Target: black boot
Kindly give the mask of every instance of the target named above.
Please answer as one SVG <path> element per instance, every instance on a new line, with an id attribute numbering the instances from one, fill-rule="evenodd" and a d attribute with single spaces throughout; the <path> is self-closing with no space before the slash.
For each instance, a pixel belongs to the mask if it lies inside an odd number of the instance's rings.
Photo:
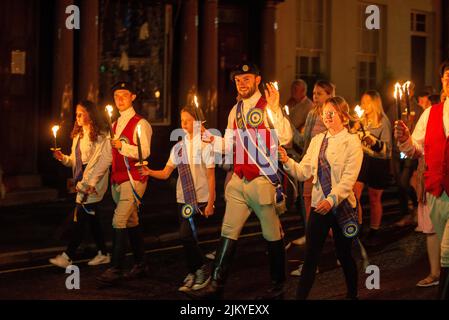
<path id="1" fill-rule="evenodd" d="M 439 283 L 439 289 L 438 298 L 441 300 L 449 300 L 449 267 L 441 267 Z"/>
<path id="2" fill-rule="evenodd" d="M 285 250 L 284 243 L 283 239 L 276 241 L 268 241 L 268 249 L 270 269 L 271 285 L 264 296 L 257 298 L 263 300 L 276 300 L 284 298 L 284 284 L 286 279 L 285 270 Z"/>
<path id="3" fill-rule="evenodd" d="M 113 240 L 112 256 L 111 261 L 111 266 L 104 273 L 100 275 L 97 279 L 100 283 L 107 285 L 111 285 L 115 284 L 122 279 L 123 275 L 123 270 L 125 257 L 126 239 L 126 229 L 114 229 Z"/>
<path id="4" fill-rule="evenodd" d="M 130 280 L 140 278 L 147 276 L 147 267 L 145 261 L 145 253 L 144 240 L 140 225 L 132 228 L 128 228 L 128 233 L 130 245 L 133 253 L 135 262 L 131 270 L 124 275 L 125 279 Z"/>
<path id="5" fill-rule="evenodd" d="M 216 253 L 216 256 L 214 261 L 212 275 L 210 283 L 202 289 L 194 291 L 189 291 L 185 293 L 194 299 L 222 299 L 223 295 L 224 287 L 235 252 L 237 241 L 225 237 L 221 237 L 220 243 Z"/>

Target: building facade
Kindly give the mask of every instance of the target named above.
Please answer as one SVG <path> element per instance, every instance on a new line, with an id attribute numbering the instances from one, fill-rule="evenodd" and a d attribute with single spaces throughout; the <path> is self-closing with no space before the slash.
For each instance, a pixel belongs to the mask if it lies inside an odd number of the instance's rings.
<path id="1" fill-rule="evenodd" d="M 349 0 L 178 0 L 117 1 L 113 0 L 6 0 L 0 2 L 0 127 L 3 144 L 0 160 L 9 194 L 19 189 L 36 189 L 47 192 L 46 186 L 63 190 L 70 171 L 56 165 L 48 148 L 54 143 L 50 127 L 55 124 L 61 125 L 58 142 L 66 153 L 70 147 L 69 133 L 73 124 L 76 102 L 85 99 L 95 100 L 101 108 L 112 101 L 109 90 L 114 81 L 124 79 L 133 82 L 140 92 L 135 108 L 151 122 L 155 131 L 150 162 L 161 167 L 169 156 L 171 131 L 179 126 L 179 110 L 197 94 L 206 117 L 208 127 L 222 130 L 226 127 L 228 114 L 236 99 L 235 87 L 229 78 L 229 71 L 243 60 L 252 60 L 260 66 L 265 81 L 279 80 L 282 100 L 288 100 L 290 83 L 297 78 L 303 78 L 311 84 L 319 78 L 326 78 L 336 83 L 338 93 L 354 104 L 362 92 L 367 89 L 377 89 L 386 94 L 394 81 L 412 79 L 420 87 L 428 85 L 438 88 L 437 68 L 443 57 L 449 56 L 449 3 L 442 0 L 375 0 L 371 1 Z M 380 8 L 380 30 L 366 30 L 366 6 L 373 4 Z M 67 28 L 67 22 L 73 13 L 69 8 L 74 5 L 79 8 L 80 30 Z M 45 201 L 43 194 L 35 196 Z"/>
<path id="2" fill-rule="evenodd" d="M 281 83 L 287 83 L 296 78 L 303 78 L 311 84 L 319 78 L 329 79 L 336 84 L 338 94 L 343 96 L 351 103 L 357 102 L 364 91 L 368 89 L 377 89 L 385 95 L 389 95 L 393 82 L 411 80 L 415 82 L 418 91 L 429 85 L 439 89 L 440 83 L 437 74 L 438 67 L 444 57 L 448 57 L 447 42 L 447 23 L 448 17 L 447 2 L 439 0 L 374 0 L 370 1 L 350 0 L 287 0 L 277 6 L 276 17 L 278 22 L 276 50 L 276 70 Z M 380 29 L 369 30 L 366 26 L 366 21 L 371 15 L 371 11 L 365 13 L 369 5 L 375 5 L 379 10 Z"/>

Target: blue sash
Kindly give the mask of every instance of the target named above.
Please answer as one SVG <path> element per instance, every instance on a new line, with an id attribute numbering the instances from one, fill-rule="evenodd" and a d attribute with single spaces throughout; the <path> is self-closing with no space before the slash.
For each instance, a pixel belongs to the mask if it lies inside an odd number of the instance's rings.
<path id="1" fill-rule="evenodd" d="M 335 205 L 332 210 L 337 219 L 338 224 L 342 230 L 345 237 L 350 238 L 357 236 L 359 229 L 358 221 L 357 216 L 358 211 L 357 206 L 354 209 L 349 202 L 348 199 L 344 199 L 337 208 Z M 322 143 L 320 150 L 318 161 L 318 177 L 323 193 L 326 198 L 331 192 L 332 187 L 331 176 L 331 167 L 325 156 L 325 153 L 328 146 L 328 139 L 326 135 Z"/>
<path id="2" fill-rule="evenodd" d="M 258 142 L 256 143 L 247 129 L 246 122 L 243 115 L 243 101 L 239 101 L 236 111 L 237 135 L 239 139 L 249 157 L 252 161 L 258 167 L 260 171 L 270 182 L 275 187 L 276 193 L 276 204 L 281 203 L 284 199 L 283 188 L 281 183 L 281 179 L 279 175 L 279 167 L 272 162 L 270 158 L 270 152 L 267 148 L 266 144 L 263 141 L 258 131 L 258 127 L 263 121 L 264 117 L 262 109 L 256 107 L 251 110 L 248 115 L 248 121 L 255 132 Z M 251 150 L 256 150 L 256 155 L 251 155 Z M 259 157 L 263 157 L 264 163 L 260 162 Z M 244 139 L 242 136 L 243 132 L 248 139 Z M 274 130 L 270 131 L 274 133 Z M 270 140 L 269 144 L 271 144 Z"/>
<path id="3" fill-rule="evenodd" d="M 196 241 L 198 241 L 197 235 L 197 231 L 194 223 L 193 216 L 200 211 L 198 204 L 193 178 L 190 168 L 187 152 L 185 145 L 181 140 L 175 147 L 174 153 L 178 155 L 178 159 L 181 159 L 180 163 L 177 166 L 183 192 L 185 205 L 182 208 L 181 214 L 183 218 L 188 219 L 192 230 L 193 235 Z M 176 150 L 177 147 L 180 150 Z"/>

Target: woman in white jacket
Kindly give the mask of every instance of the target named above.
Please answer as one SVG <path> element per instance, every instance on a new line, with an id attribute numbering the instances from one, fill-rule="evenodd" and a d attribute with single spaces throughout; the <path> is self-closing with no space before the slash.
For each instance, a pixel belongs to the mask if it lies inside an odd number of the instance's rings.
<path id="1" fill-rule="evenodd" d="M 334 97 L 327 100 L 323 107 L 321 117 L 328 131 L 315 136 L 312 140 L 304 158 L 298 163 L 288 157 L 284 149 L 280 148 L 279 155 L 286 171 L 297 179 L 302 181 L 313 178 L 311 214 L 306 230 L 306 252 L 297 292 L 297 299 L 306 299 L 311 289 L 313 284 L 320 255 L 330 228 L 332 228 L 337 255 L 343 269 L 346 281 L 348 299 L 357 299 L 357 284 L 358 278 L 356 264 L 351 253 L 353 238 L 357 233 L 358 228 L 357 219 L 357 203 L 353 190 L 356 181 L 362 164 L 363 154 L 361 143 L 357 135 L 348 132 L 348 125 L 350 118 L 348 105 L 342 97 Z"/>
<path id="2" fill-rule="evenodd" d="M 100 157 L 104 144 L 108 142 L 103 129 L 103 122 L 94 103 L 90 101 L 83 101 L 78 104 L 76 108 L 76 120 L 71 135 L 72 141 L 71 155 L 65 155 L 60 151 L 54 151 L 53 156 L 64 165 L 72 168 L 74 183 L 77 192 L 76 199 L 76 206 L 72 222 L 70 240 L 66 251 L 48 261 L 54 265 L 64 268 L 71 265 L 77 250 L 82 241 L 86 225 L 89 223 L 92 234 L 97 246 L 98 252 L 96 256 L 88 262 L 88 265 L 96 265 L 110 263 L 110 258 L 106 251 L 104 237 L 100 221 L 97 212 L 97 205 L 102 200 L 108 185 L 108 172 L 105 173 L 96 186 L 97 193 L 88 195 L 83 191 L 87 189 L 89 179 L 97 162 Z"/>

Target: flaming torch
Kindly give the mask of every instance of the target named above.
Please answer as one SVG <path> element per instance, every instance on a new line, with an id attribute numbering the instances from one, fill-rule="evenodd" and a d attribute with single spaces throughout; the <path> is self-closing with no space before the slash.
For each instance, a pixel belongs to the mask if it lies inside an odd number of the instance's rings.
<path id="1" fill-rule="evenodd" d="M 56 125 L 52 127 L 52 130 L 54 138 L 54 148 L 49 149 L 52 151 L 58 151 L 62 149 L 57 146 L 57 133 L 60 128 L 60 126 Z"/>
<path id="2" fill-rule="evenodd" d="M 359 123 L 360 123 L 363 135 L 364 138 L 366 134 L 362 121 L 361 123 L 361 119 L 365 111 L 358 105 L 357 105 L 354 110 L 356 113 L 359 119 Z"/>
<path id="3" fill-rule="evenodd" d="M 105 109 L 108 114 L 108 123 L 110 132 L 110 136 L 112 140 L 114 137 L 114 135 L 112 125 L 112 119 L 113 107 L 111 105 L 107 105 Z"/>
<path id="4" fill-rule="evenodd" d="M 408 81 L 403 84 L 402 89 L 405 95 L 406 105 L 407 109 L 407 121 L 411 120 L 410 119 L 411 108 L 410 99 L 410 86 L 411 82 L 409 81 Z"/>
<path id="5" fill-rule="evenodd" d="M 397 114 L 397 119 L 400 120 L 401 120 L 402 113 L 401 110 L 400 103 L 402 99 L 402 95 L 403 93 L 401 85 L 398 83 L 396 83 L 395 86 L 394 97 L 396 102 Z"/>

